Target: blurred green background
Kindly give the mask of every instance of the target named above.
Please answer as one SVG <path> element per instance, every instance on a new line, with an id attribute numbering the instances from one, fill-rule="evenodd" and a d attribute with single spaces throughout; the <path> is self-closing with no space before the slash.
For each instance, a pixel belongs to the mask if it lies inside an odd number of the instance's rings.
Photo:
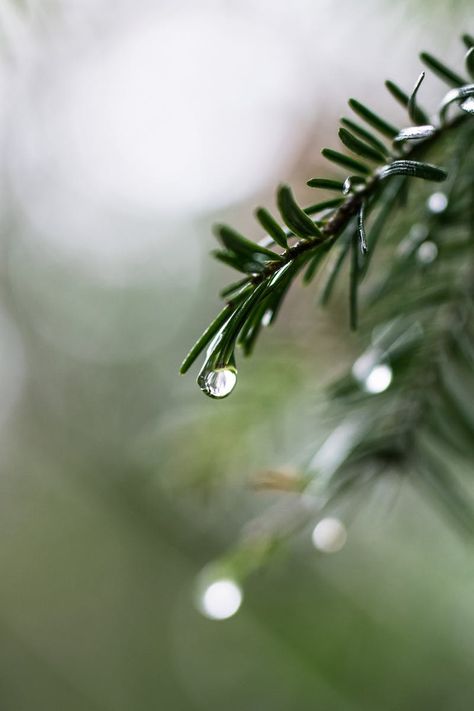
<path id="1" fill-rule="evenodd" d="M 292 292 L 278 324 L 265 335 L 251 363 L 241 363 L 236 393 L 220 403 L 205 399 L 191 377 L 176 374 L 183 355 L 217 309 L 217 292 L 230 274 L 209 259 L 212 221 L 226 219 L 258 237 L 250 218 L 253 206 L 270 203 L 274 184 L 289 179 L 303 200 L 311 194 L 297 189 L 318 168 L 320 147 L 335 144 L 335 124 L 351 94 L 401 119 L 402 114 L 385 94 L 381 81 L 389 77 L 410 88 L 420 70 L 416 52 L 425 48 L 458 63 L 463 55 L 457 35 L 473 29 L 470 2 L 322 2 L 141 2 L 0 0 L 1 267 L 0 346 L 0 708 L 4 711 L 173 711 L 332 710 L 471 709 L 474 702 L 474 577 L 472 549 L 407 482 L 384 482 L 334 511 L 348 526 L 348 544 L 334 557 L 315 551 L 306 528 L 245 584 L 244 602 L 236 617 L 218 623 L 200 615 L 193 600 L 196 582 L 202 567 L 236 543 L 243 525 L 292 500 L 290 494 L 256 492 L 251 484 L 256 471 L 306 462 L 324 436 L 319 404 L 323 385 L 358 353 L 357 338 L 348 335 L 344 295 L 326 314 L 317 309 L 313 290 Z M 425 94 L 437 97 L 442 87 L 431 78 Z"/>

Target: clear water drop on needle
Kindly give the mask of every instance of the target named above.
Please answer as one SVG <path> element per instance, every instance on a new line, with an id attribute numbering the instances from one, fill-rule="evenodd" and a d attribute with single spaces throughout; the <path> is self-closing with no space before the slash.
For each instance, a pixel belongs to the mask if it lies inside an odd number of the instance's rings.
<path id="1" fill-rule="evenodd" d="M 201 373 L 198 378 L 198 384 L 202 391 L 211 398 L 220 399 L 229 395 L 235 387 L 237 380 L 237 373 L 235 368 L 227 367 L 210 370 L 206 370 Z"/>

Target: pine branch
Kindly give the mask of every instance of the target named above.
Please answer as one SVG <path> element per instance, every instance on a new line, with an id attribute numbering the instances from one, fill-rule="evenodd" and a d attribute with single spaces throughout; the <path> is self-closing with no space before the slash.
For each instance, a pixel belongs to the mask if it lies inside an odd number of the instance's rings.
<path id="1" fill-rule="evenodd" d="M 246 356 L 251 352 L 263 327 L 273 322 L 291 284 L 303 270 L 305 283 L 312 281 L 331 252 L 337 253 L 321 296 L 326 303 L 350 253 L 350 326 L 357 328 L 359 303 L 368 302 L 364 315 L 364 329 L 378 334 L 348 373 L 329 390 L 329 403 L 340 424 L 331 436 L 347 438 L 336 461 L 326 462 L 321 449 L 303 472 L 303 486 L 328 500 L 359 481 L 361 471 L 375 479 L 388 471 L 413 472 L 414 481 L 428 488 L 458 520 L 472 528 L 470 510 L 443 458 L 445 449 L 466 463 L 474 452 L 474 412 L 471 405 L 474 394 L 474 329 L 471 324 L 474 307 L 474 147 L 474 86 L 439 60 L 423 52 L 420 59 L 450 87 L 431 122 L 417 100 L 424 72 L 409 95 L 392 82 L 386 84 L 391 94 L 406 108 L 411 125 L 400 130 L 353 98 L 348 104 L 368 128 L 344 117 L 338 134 L 343 144 L 356 157 L 325 148 L 322 155 L 351 173 L 340 181 L 314 177 L 307 183 L 316 189 L 334 190 L 338 197 L 301 208 L 287 185 L 278 188 L 277 201 L 281 223 L 262 207 L 255 214 L 267 236 L 257 244 L 226 226 L 215 228 L 222 247 L 214 255 L 246 276 L 224 290 L 226 306 L 185 358 L 180 372 L 185 373 L 203 350 L 208 351 L 197 381 L 203 392 L 218 399 L 230 394 L 236 382 L 235 349 L 239 344 Z M 368 276 L 375 251 L 382 245 L 391 255 L 387 268 L 365 299 L 360 299 L 360 286 Z M 436 183 L 444 181 L 446 188 L 429 196 L 427 209 L 421 208 L 408 180 L 412 177 Z M 389 218 L 412 222 L 408 237 L 401 242 L 390 226 Z M 474 76 L 473 50 L 470 36 L 465 34 L 467 74 Z M 440 154 L 446 167 L 440 168 L 427 160 Z"/>

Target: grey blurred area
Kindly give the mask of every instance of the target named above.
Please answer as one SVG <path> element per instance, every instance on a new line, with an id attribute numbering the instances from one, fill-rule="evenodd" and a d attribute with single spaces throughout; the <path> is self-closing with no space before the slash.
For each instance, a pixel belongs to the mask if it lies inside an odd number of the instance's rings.
<path id="1" fill-rule="evenodd" d="M 387 76 L 409 89 L 421 69 L 416 53 L 423 48 L 460 61 L 460 32 L 473 30 L 470 3 L 301 0 L 224 2 L 71 0 L 0 0 L 0 245 L 0 710 L 5 711 L 197 711 L 332 710 L 471 709 L 474 696 L 473 547 L 451 530 L 423 498 L 403 484 L 387 481 L 334 513 L 345 518 L 349 540 L 342 551 L 332 557 L 313 549 L 306 529 L 245 583 L 243 606 L 231 620 L 208 620 L 195 605 L 196 583 L 205 565 L 234 545 L 243 527 L 280 502 L 282 495 L 255 492 L 253 476 L 266 468 L 299 466 L 323 438 L 318 405 L 324 383 L 355 356 L 357 344 L 348 337 L 343 305 L 322 314 L 309 290 L 292 294 L 277 326 L 269 330 L 251 362 L 240 363 L 239 383 L 232 397 L 216 404 L 201 395 L 192 375 L 177 375 L 182 356 L 218 309 L 216 294 L 229 275 L 209 259 L 212 222 L 227 219 L 254 238 L 259 235 L 250 218 L 255 204 L 271 205 L 274 185 L 288 179 L 303 200 L 311 194 L 299 188 L 319 165 L 320 147 L 336 144 L 336 122 L 352 94 L 393 116 L 401 115 L 381 86 Z M 436 97 L 441 88 L 433 78 L 425 95 Z"/>

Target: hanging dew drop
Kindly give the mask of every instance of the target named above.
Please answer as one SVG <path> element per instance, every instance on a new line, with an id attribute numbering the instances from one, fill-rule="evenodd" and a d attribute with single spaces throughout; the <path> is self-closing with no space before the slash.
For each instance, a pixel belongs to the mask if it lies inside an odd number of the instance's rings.
<path id="1" fill-rule="evenodd" d="M 220 399 L 229 395 L 235 387 L 237 380 L 237 373 L 235 368 L 226 367 L 202 372 L 198 378 L 198 385 L 205 394 L 212 398 Z"/>

